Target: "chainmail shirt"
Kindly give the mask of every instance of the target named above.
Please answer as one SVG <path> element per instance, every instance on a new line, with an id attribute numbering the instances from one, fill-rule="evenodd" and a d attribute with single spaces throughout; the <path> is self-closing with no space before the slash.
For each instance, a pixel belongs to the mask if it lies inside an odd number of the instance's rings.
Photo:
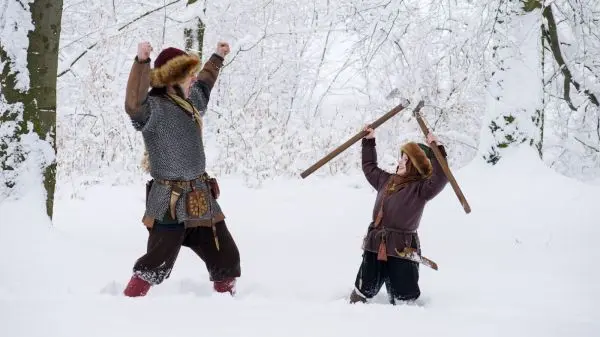
<path id="1" fill-rule="evenodd" d="M 136 130 L 141 131 L 148 154 L 150 166 L 150 174 L 154 179 L 169 180 L 193 180 L 205 173 L 206 162 L 201 128 L 186 111 L 166 96 L 147 96 L 138 113 L 131 115 L 132 124 Z M 156 219 L 161 220 L 169 208 L 169 202 L 171 194 L 171 187 L 155 181 L 148 195 L 145 215 Z M 205 113 L 208 101 L 207 92 L 201 82 L 195 82 L 190 91 L 190 100 L 203 117 Z M 195 186 L 208 198 L 209 211 L 200 218 L 200 220 L 212 219 L 215 214 L 221 213 L 221 208 L 212 196 L 206 182 L 198 181 Z M 178 221 L 182 222 L 189 219 L 186 209 L 186 193 L 192 190 L 190 186 L 183 186 L 184 190 L 176 205 L 176 214 Z"/>

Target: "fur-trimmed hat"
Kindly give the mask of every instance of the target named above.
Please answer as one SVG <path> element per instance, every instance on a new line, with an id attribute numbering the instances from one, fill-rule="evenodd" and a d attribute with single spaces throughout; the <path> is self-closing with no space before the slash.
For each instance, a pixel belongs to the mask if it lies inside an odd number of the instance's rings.
<path id="1" fill-rule="evenodd" d="M 197 55 L 189 54 L 182 50 L 170 47 L 161 51 L 154 63 L 154 67 L 150 73 L 150 85 L 153 87 L 164 87 L 178 83 L 182 81 L 191 74 L 199 71 L 201 64 L 200 58 Z"/>
<path id="2" fill-rule="evenodd" d="M 432 174 L 433 168 L 430 159 L 432 151 L 429 147 L 423 144 L 419 143 L 412 142 L 408 142 L 401 147 L 401 154 L 406 153 L 412 163 L 419 172 L 423 177 L 428 177 Z"/>

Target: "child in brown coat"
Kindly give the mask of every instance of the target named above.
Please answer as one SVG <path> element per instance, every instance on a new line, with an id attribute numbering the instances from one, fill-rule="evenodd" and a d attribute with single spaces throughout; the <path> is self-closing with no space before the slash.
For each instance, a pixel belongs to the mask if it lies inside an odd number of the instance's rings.
<path id="1" fill-rule="evenodd" d="M 401 154 L 395 174 L 388 173 L 378 167 L 374 133 L 373 129 L 365 128 L 369 133 L 362 141 L 362 168 L 367 180 L 378 192 L 375 202 L 371 223 L 364 240 L 362 261 L 355 282 L 355 287 L 350 297 L 350 303 L 365 302 L 375 296 L 385 283 L 391 305 L 397 300 L 406 301 L 416 300 L 420 296 L 419 281 L 419 264 L 398 256 L 407 247 L 416 249 L 420 256 L 421 251 L 417 232 L 425 204 L 440 193 L 447 183 L 447 179 L 429 146 L 412 142 L 408 142 L 401 147 Z M 427 144 L 438 147 L 445 158 L 445 149 L 431 132 L 427 137 Z"/>

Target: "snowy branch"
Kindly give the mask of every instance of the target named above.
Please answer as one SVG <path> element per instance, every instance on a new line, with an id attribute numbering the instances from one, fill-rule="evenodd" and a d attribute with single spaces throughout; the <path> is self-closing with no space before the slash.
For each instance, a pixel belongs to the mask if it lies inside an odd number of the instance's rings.
<path id="1" fill-rule="evenodd" d="M 588 148 L 596 152 L 599 152 L 600 154 L 600 149 L 592 146 L 584 142 L 580 139 L 578 137 L 574 137 L 575 141 L 576 140 L 583 145 Z"/>

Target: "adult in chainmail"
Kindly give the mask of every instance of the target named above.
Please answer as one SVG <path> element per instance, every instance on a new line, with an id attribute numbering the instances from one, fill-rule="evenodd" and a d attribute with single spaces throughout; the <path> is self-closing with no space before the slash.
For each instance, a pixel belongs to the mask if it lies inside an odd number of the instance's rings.
<path id="1" fill-rule="evenodd" d="M 215 290 L 235 294 L 235 282 L 241 273 L 239 251 L 225 223 L 225 217 L 217 201 L 219 190 L 216 180 L 207 175 L 202 132 L 202 118 L 205 114 L 210 94 L 224 60 L 230 49 L 227 43 L 219 42 L 215 51 L 198 74 L 201 64 L 199 57 L 175 48 L 165 48 L 154 61 L 154 69 L 150 67 L 150 55 L 152 48 L 148 41 L 138 44 L 138 50 L 128 78 L 125 102 L 125 108 L 136 130 L 141 131 L 147 152 L 149 171 L 152 178 L 146 186 L 146 206 L 142 221 L 148 230 L 147 252 L 135 262 L 131 279 L 125 289 L 123 294 L 133 297 L 146 295 L 151 286 L 158 285 L 168 278 L 182 246 L 188 247 L 198 255 L 205 263 Z"/>

